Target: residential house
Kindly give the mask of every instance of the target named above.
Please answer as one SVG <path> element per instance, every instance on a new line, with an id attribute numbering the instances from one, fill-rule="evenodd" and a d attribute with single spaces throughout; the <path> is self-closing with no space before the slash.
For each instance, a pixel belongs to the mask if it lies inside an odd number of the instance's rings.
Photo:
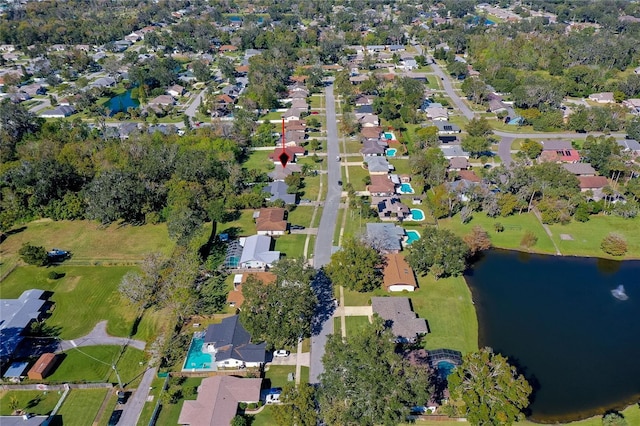
<path id="1" fill-rule="evenodd" d="M 46 87 L 41 84 L 37 83 L 32 83 L 34 84 L 25 85 L 20 87 L 21 91 L 23 91 L 30 95 L 30 96 L 45 95 L 47 91 Z"/>
<path id="2" fill-rule="evenodd" d="M 305 131 L 306 129 L 306 122 L 302 120 L 292 120 L 290 121 L 285 123 L 285 130 L 288 131 Z"/>
<path id="3" fill-rule="evenodd" d="M 26 92 L 21 90 L 21 91 L 14 93 L 9 94 L 9 99 L 14 103 L 20 103 L 31 99 L 31 96 L 27 93 Z"/>
<path id="4" fill-rule="evenodd" d="M 257 235 L 284 235 L 288 229 L 288 224 L 286 218 L 287 211 L 283 208 L 272 207 L 270 208 L 263 208 L 257 211 L 254 217 L 256 224 Z"/>
<path id="5" fill-rule="evenodd" d="M 356 114 L 356 118 L 363 128 L 368 127 L 378 127 L 380 123 L 379 117 L 377 115 L 373 114 Z"/>
<path id="6" fill-rule="evenodd" d="M 306 138 L 306 132 L 302 131 L 291 131 L 285 130 L 285 146 L 289 147 L 302 145 Z"/>
<path id="7" fill-rule="evenodd" d="M 372 199 L 372 205 L 376 210 L 381 221 L 403 221 L 411 216 L 411 212 L 408 206 L 401 202 L 399 198 L 389 196 L 380 198 L 374 196 Z"/>
<path id="8" fill-rule="evenodd" d="M 358 74 L 360 75 L 351 76 L 349 79 L 352 84 L 357 85 L 366 81 L 370 78 L 369 77 L 367 74 Z"/>
<path id="9" fill-rule="evenodd" d="M 462 157 L 468 159 L 470 156 L 470 154 L 462 149 L 459 145 L 446 145 L 438 147 L 442 151 L 445 158 L 450 160 L 456 157 Z"/>
<path id="10" fill-rule="evenodd" d="M 390 292 L 405 291 L 413 292 L 418 287 L 414 272 L 405 259 L 403 255 L 399 254 L 385 254 L 385 264 L 383 272 L 383 287 L 385 290 Z"/>
<path id="11" fill-rule="evenodd" d="M 183 86 L 175 84 L 175 85 L 170 86 L 167 91 L 167 94 L 175 98 L 179 98 L 180 97 L 184 94 L 184 90 L 185 90 Z"/>
<path id="12" fill-rule="evenodd" d="M 615 102 L 615 98 L 614 100 L 613 92 L 602 92 L 600 93 L 596 93 L 589 95 L 588 99 L 595 102 L 602 104 L 616 103 Z"/>
<path id="13" fill-rule="evenodd" d="M 278 200 L 283 200 L 287 204 L 296 204 L 296 195 L 288 193 L 288 185 L 279 179 L 278 181 L 272 182 L 263 189 L 270 195 L 266 199 L 271 202 Z M 277 166 L 276 166 L 276 170 L 282 168 Z"/>
<path id="14" fill-rule="evenodd" d="M 403 59 L 400 64 L 396 66 L 397 68 L 402 69 L 406 71 L 410 71 L 418 68 L 418 65 L 416 60 L 412 58 L 407 58 L 409 59 Z"/>
<path id="15" fill-rule="evenodd" d="M 365 47 L 367 48 L 366 49 L 369 54 L 373 54 L 381 52 L 385 50 L 385 46 L 383 45 L 369 45 Z"/>
<path id="16" fill-rule="evenodd" d="M 223 45 L 218 48 L 219 52 L 225 53 L 228 52 L 232 52 L 237 51 L 238 48 L 236 46 L 230 45 Z"/>
<path id="17" fill-rule="evenodd" d="M 596 176 L 596 170 L 588 163 L 562 163 L 562 167 L 571 173 L 578 176 Z"/>
<path id="18" fill-rule="evenodd" d="M 288 110 L 284 112 L 283 117 L 285 122 L 293 121 L 296 120 L 300 120 L 302 112 L 304 112 L 302 110 L 295 108 L 289 108 Z"/>
<path id="19" fill-rule="evenodd" d="M 434 126 L 438 128 L 438 135 L 453 135 L 461 133 L 461 128 L 456 125 L 447 121 L 434 121 Z M 427 111 L 431 110 L 429 108 Z"/>
<path id="20" fill-rule="evenodd" d="M 384 197 L 387 196 L 393 196 L 395 193 L 395 185 L 390 178 L 388 174 L 382 175 L 370 175 L 371 182 L 366 188 L 372 196 Z"/>
<path id="21" fill-rule="evenodd" d="M 293 99 L 291 102 L 291 108 L 297 109 L 303 111 L 307 111 L 309 110 L 309 106 L 306 100 L 307 99 Z"/>
<path id="22" fill-rule="evenodd" d="M 472 183 L 480 183 L 481 181 L 480 177 L 472 170 L 462 170 L 458 171 L 458 178 L 463 181 L 466 181 Z"/>
<path id="23" fill-rule="evenodd" d="M 355 110 L 356 118 L 368 114 L 374 114 L 373 105 L 371 104 L 364 104 L 366 105 L 361 105 L 356 107 L 356 112 Z"/>
<path id="24" fill-rule="evenodd" d="M 230 112 L 233 108 L 234 103 L 234 99 L 230 96 L 226 94 L 221 94 L 216 96 L 214 101 L 212 115 L 215 116 L 223 116 Z"/>
<path id="25" fill-rule="evenodd" d="M 40 117 L 47 118 L 64 118 L 74 114 L 76 111 L 75 107 L 66 105 L 59 105 L 59 106 L 51 110 L 40 113 Z"/>
<path id="26" fill-rule="evenodd" d="M 108 77 L 101 77 L 92 82 L 89 86 L 92 88 L 97 88 L 114 87 L 116 84 L 116 80 L 112 77 L 106 76 Z"/>
<path id="27" fill-rule="evenodd" d="M 367 167 L 370 175 L 381 174 L 386 174 L 394 170 L 394 165 L 389 164 L 388 160 L 384 157 L 376 156 L 367 156 L 366 161 Z"/>
<path id="28" fill-rule="evenodd" d="M 435 121 L 444 121 L 448 120 L 448 113 L 447 109 L 443 107 L 439 107 L 429 106 L 425 111 L 428 118 Z"/>
<path id="29" fill-rule="evenodd" d="M 616 141 L 619 146 L 621 146 L 623 151 L 628 152 L 630 153 L 632 157 L 636 158 L 636 157 L 640 156 L 640 144 L 638 141 L 631 139 L 626 139 L 624 140 L 620 140 Z"/>
<path id="30" fill-rule="evenodd" d="M 173 97 L 169 95 L 160 95 L 147 102 L 151 106 L 159 106 L 163 107 L 170 106 L 174 105 L 175 101 Z"/>
<path id="31" fill-rule="evenodd" d="M 373 312 L 379 315 L 385 322 L 385 326 L 391 329 L 397 343 L 415 343 L 418 337 L 428 333 L 429 330 L 425 319 L 418 318 L 412 308 L 409 298 L 399 297 L 372 297 L 371 299 Z"/>
<path id="32" fill-rule="evenodd" d="M 242 294 L 242 286 L 247 280 L 251 276 L 266 284 L 270 284 L 276 282 L 276 275 L 270 272 L 254 272 L 238 274 L 235 274 L 233 282 L 234 286 L 233 290 L 230 291 L 227 297 L 227 303 L 232 307 L 240 309 L 244 301 L 244 298 Z"/>
<path id="33" fill-rule="evenodd" d="M 178 420 L 178 425 L 199 426 L 226 425 L 231 424 L 238 411 L 238 403 L 257 403 L 260 399 L 260 393 L 262 385 L 262 378 L 241 378 L 233 376 L 212 376 L 204 379 L 198 388 L 197 399 L 184 401 Z"/>
<path id="34" fill-rule="evenodd" d="M 372 105 L 375 98 L 374 96 L 366 95 L 360 95 L 356 97 L 355 102 L 356 107 L 359 107 L 365 105 Z"/>
<path id="35" fill-rule="evenodd" d="M 630 109 L 633 114 L 640 114 L 640 99 L 636 98 L 631 98 L 633 99 L 628 99 L 622 102 L 622 104 L 626 106 Z"/>
<path id="36" fill-rule="evenodd" d="M 24 338 L 23 332 L 28 329 L 32 322 L 41 320 L 46 308 L 47 302 L 44 290 L 32 289 L 23 292 L 18 299 L 0 299 L 0 364 L 4 363 L 10 360 L 18 346 Z"/>
<path id="37" fill-rule="evenodd" d="M 454 157 L 449 159 L 449 170 L 456 171 L 465 170 L 469 168 L 469 162 L 467 158 L 463 157 Z"/>
<path id="38" fill-rule="evenodd" d="M 388 49 L 390 52 L 404 52 L 405 50 L 405 46 L 401 45 L 390 45 L 389 44 Z"/>
<path id="39" fill-rule="evenodd" d="M 302 169 L 301 169 L 300 165 L 290 162 L 288 162 L 284 168 L 279 163 L 268 175 L 271 179 L 275 181 L 283 181 L 288 176 L 294 173 L 300 173 Z M 293 201 L 290 203 L 285 200 L 285 203 L 291 204 L 295 204 L 295 196 L 293 196 Z M 280 197 L 284 200 L 284 198 Z M 270 200 L 273 201 L 273 199 Z"/>
<path id="40" fill-rule="evenodd" d="M 379 138 L 382 131 L 382 127 L 378 126 L 376 127 L 363 127 L 360 132 L 360 133 L 362 137 L 367 139 L 372 138 Z"/>
<path id="41" fill-rule="evenodd" d="M 370 245 L 383 253 L 399 253 L 402 249 L 401 243 L 406 233 L 402 227 L 388 223 L 366 223 L 366 239 Z"/>
<path id="42" fill-rule="evenodd" d="M 218 368 L 228 368 L 259 367 L 264 364 L 266 357 L 266 343 L 255 344 L 251 343 L 251 336 L 242 325 L 239 320 L 239 316 L 235 315 L 223 319 L 221 323 L 210 325 L 207 329 L 203 341 L 202 352 L 209 353 L 215 358 L 215 363 Z"/>
<path id="43" fill-rule="evenodd" d="M 365 159 L 370 156 L 384 156 L 388 144 L 386 141 L 379 139 L 375 139 L 366 139 L 363 141 L 363 145 L 360 152 Z"/>
<path id="44" fill-rule="evenodd" d="M 239 263 L 239 268 L 254 269 L 264 269 L 269 267 L 280 258 L 280 252 L 271 250 L 272 239 L 270 236 L 262 235 L 254 235 L 245 238 L 242 242 L 242 252 Z"/>
<path id="45" fill-rule="evenodd" d="M 540 161 L 560 162 L 571 163 L 576 163 L 580 161 L 580 156 L 578 151 L 572 147 L 570 142 L 559 140 L 542 141 L 543 146 L 543 150 L 540 156 Z"/>
<path id="46" fill-rule="evenodd" d="M 28 416 L 27 415 L 21 416 L 16 416 L 0 415 L 0 424 L 3 426 L 35 426 L 48 425 L 49 423 L 50 416 L 46 415 Z"/>
<path id="47" fill-rule="evenodd" d="M 285 146 L 285 148 L 279 147 L 275 148 L 274 152 L 270 153 L 268 157 L 273 162 L 277 165 L 281 165 L 281 157 L 284 153 L 287 157 L 287 161 L 295 163 L 297 158 L 306 154 L 306 150 L 304 147 L 296 146 Z"/>
<path id="48" fill-rule="evenodd" d="M 38 359 L 28 372 L 28 378 L 31 380 L 42 380 L 52 373 L 57 363 L 56 355 L 53 353 L 43 353 Z"/>

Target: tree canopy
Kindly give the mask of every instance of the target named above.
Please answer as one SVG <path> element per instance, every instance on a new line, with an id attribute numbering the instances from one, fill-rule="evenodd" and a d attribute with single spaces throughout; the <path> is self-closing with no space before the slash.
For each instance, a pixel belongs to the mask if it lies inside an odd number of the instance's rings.
<path id="1" fill-rule="evenodd" d="M 494 354 L 490 348 L 484 348 L 477 352 L 470 353 L 464 356 L 462 365 L 456 368 L 447 378 L 450 395 L 450 401 L 448 409 L 454 413 L 464 415 L 472 425 L 509 425 L 524 418 L 522 411 L 529 405 L 529 396 L 533 390 L 525 378 L 519 374 L 515 367 L 511 366 L 506 358 L 499 354 Z"/>
<path id="2" fill-rule="evenodd" d="M 329 425 L 395 425 L 405 421 L 410 407 L 424 404 L 428 401 L 431 391 L 426 369 L 412 366 L 396 352 L 392 332 L 384 327 L 383 320 L 376 315 L 372 324 L 368 324 L 357 333 L 351 334 L 344 341 L 339 334 L 329 336 L 326 347 L 326 353 L 323 358 L 324 371 L 320 377 L 319 402 L 322 418 Z"/>
<path id="3" fill-rule="evenodd" d="M 432 273 L 436 278 L 461 274 L 466 268 L 466 258 L 470 250 L 463 240 L 448 230 L 431 227 L 427 227 L 422 232 L 421 238 L 411 244 L 409 253 L 407 256 L 407 261 L 415 271 L 423 274 Z"/>
<path id="4" fill-rule="evenodd" d="M 376 250 L 365 243 L 354 238 L 350 238 L 345 241 L 340 250 L 332 255 L 330 263 L 325 266 L 325 271 L 333 283 L 338 286 L 343 286 L 349 289 L 362 292 L 370 291 L 379 288 L 382 282 L 382 277 L 379 268 L 382 263 L 382 258 Z"/>

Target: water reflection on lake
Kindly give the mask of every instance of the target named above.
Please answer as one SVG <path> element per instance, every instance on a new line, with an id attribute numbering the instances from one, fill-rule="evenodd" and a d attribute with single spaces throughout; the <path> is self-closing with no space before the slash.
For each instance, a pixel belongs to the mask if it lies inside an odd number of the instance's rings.
<path id="1" fill-rule="evenodd" d="M 139 103 L 137 99 L 131 99 L 131 93 L 132 89 L 130 89 L 125 92 L 119 95 L 112 98 L 106 103 L 106 107 L 110 110 L 110 117 L 120 112 L 126 112 L 128 108 L 139 108 Z"/>
<path id="2" fill-rule="evenodd" d="M 531 407 L 532 419 L 545 422 L 574 420 L 640 400 L 640 261 L 615 262 L 601 259 L 533 255 L 507 251 L 494 250 L 487 253 L 465 277 L 472 290 L 480 327 L 479 345 L 492 347 L 520 366 L 536 391 Z M 623 284 L 627 300 L 621 300 L 613 296 L 612 289 Z"/>

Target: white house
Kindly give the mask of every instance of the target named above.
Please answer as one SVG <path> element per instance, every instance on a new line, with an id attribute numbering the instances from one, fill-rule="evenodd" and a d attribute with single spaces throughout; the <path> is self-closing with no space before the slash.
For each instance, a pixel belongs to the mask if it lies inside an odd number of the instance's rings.
<path id="1" fill-rule="evenodd" d="M 270 236 L 262 235 L 254 235 L 244 239 L 244 242 L 241 242 L 243 248 L 239 264 L 239 268 L 256 269 L 264 269 L 271 266 L 280 258 L 280 251 L 270 251 L 272 238 Z"/>

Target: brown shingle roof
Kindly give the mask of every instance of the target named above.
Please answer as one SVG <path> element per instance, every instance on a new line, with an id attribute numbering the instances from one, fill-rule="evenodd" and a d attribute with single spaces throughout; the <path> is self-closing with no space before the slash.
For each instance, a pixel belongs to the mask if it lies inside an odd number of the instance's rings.
<path id="1" fill-rule="evenodd" d="M 410 285 L 417 289 L 417 283 L 413 271 L 402 255 L 398 254 L 385 254 L 386 264 L 383 273 L 383 285 L 387 292 L 392 285 Z"/>
<path id="2" fill-rule="evenodd" d="M 393 182 L 389 179 L 388 175 L 370 175 L 371 180 L 371 184 L 367 186 L 367 190 L 371 193 L 395 193 L 395 186 Z"/>
<path id="3" fill-rule="evenodd" d="M 271 208 L 263 208 L 259 210 L 259 215 L 256 220 L 256 227 L 257 231 L 286 231 L 287 227 L 287 222 L 285 218 L 286 209 L 273 207 Z"/>
<path id="4" fill-rule="evenodd" d="M 249 276 L 253 276 L 265 284 L 270 284 L 276 282 L 276 277 L 274 273 L 268 272 L 253 272 L 251 273 L 246 273 L 242 274 L 241 283 L 234 286 L 234 289 L 229 292 L 227 299 L 227 304 L 233 304 L 235 308 L 240 308 L 244 301 L 244 298 L 242 294 L 242 286 L 247 280 Z"/>
<path id="5" fill-rule="evenodd" d="M 603 176 L 578 176 L 580 187 L 582 189 L 597 189 L 602 188 L 608 185 L 608 180 Z"/>
<path id="6" fill-rule="evenodd" d="M 461 170 L 457 172 L 461 179 L 467 181 L 479 183 L 481 181 L 479 177 L 476 175 L 474 171 L 470 170 Z"/>

